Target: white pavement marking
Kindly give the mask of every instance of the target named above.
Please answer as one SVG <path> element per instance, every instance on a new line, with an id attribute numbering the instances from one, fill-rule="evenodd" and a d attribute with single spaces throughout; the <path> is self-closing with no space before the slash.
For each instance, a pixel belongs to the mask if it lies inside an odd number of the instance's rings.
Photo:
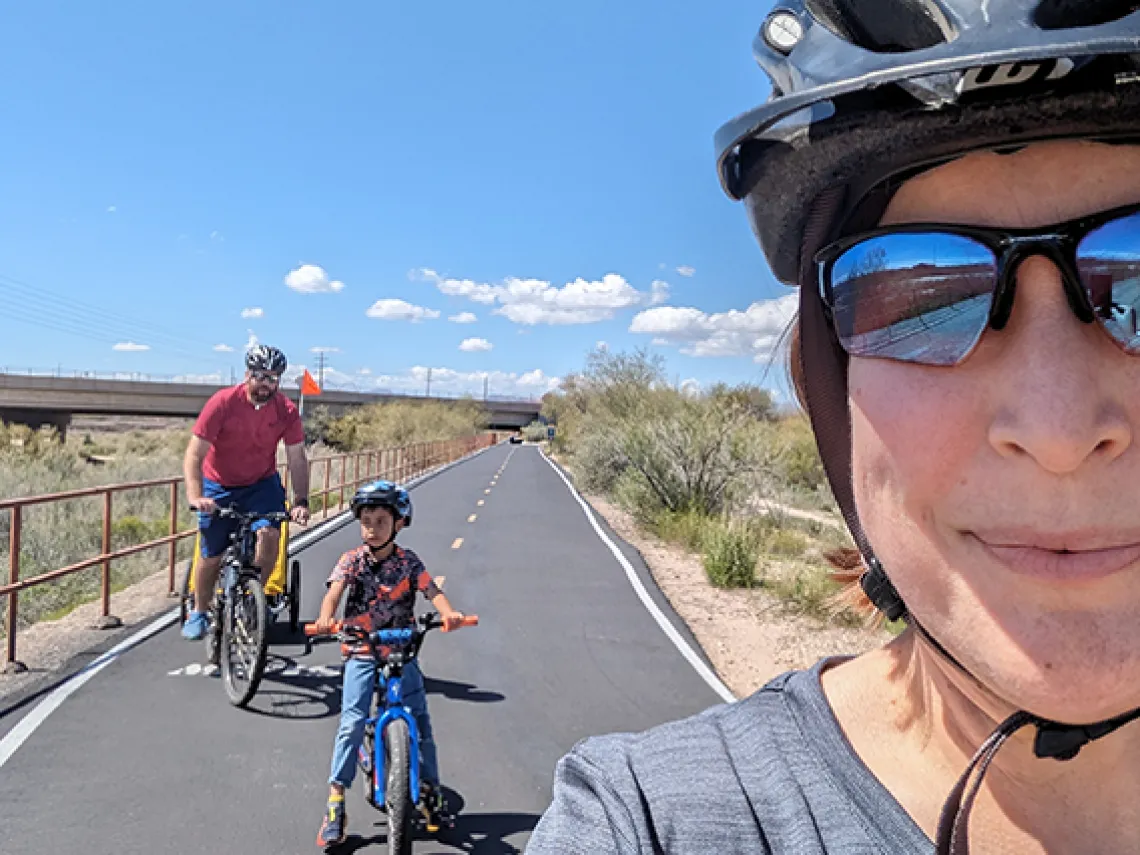
<path id="1" fill-rule="evenodd" d="M 631 584 L 643 604 L 681 654 L 713 690 L 726 702 L 730 703 L 738 700 L 728 688 L 691 647 L 653 601 L 634 569 L 624 555 L 599 525 L 589 506 L 562 472 L 546 455 L 540 447 L 539 451 L 543 458 L 561 479 L 578 503 L 600 539 L 605 543 L 624 570 Z"/>
<path id="2" fill-rule="evenodd" d="M 472 523 L 476 521 L 477 517 L 477 515 L 476 514 L 472 514 L 468 517 L 467 521 L 468 523 Z"/>
<path id="3" fill-rule="evenodd" d="M 463 542 L 465 538 L 460 537 L 456 538 L 452 544 L 451 549 L 455 550 L 459 549 Z"/>
<path id="4" fill-rule="evenodd" d="M 9 732 L 0 742 L 0 767 L 2 767 L 39 726 L 71 695 L 126 651 L 178 621 L 179 611 L 175 609 L 160 617 L 103 654 L 50 693 Z"/>
<path id="5" fill-rule="evenodd" d="M 482 506 L 485 504 L 485 500 L 481 499 L 477 502 L 477 506 Z"/>
<path id="6" fill-rule="evenodd" d="M 46 719 L 69 697 L 124 652 L 178 621 L 179 611 L 175 609 L 160 617 L 103 654 L 50 693 L 10 731 L 0 741 L 0 769 Z M 288 544 L 288 551 L 291 556 L 338 526 L 351 515 L 349 510 L 337 516 L 323 521 L 318 527 L 303 534 Z M 409 481 L 405 486 L 409 488 L 498 446 L 487 446 Z"/>

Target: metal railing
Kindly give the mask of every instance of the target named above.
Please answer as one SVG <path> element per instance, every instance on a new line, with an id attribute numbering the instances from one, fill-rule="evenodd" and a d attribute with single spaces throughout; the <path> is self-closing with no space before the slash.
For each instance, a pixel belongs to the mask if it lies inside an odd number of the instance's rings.
<path id="1" fill-rule="evenodd" d="M 8 512 L 9 569 L 7 585 L 0 585 L 0 597 L 7 597 L 5 671 L 25 671 L 16 654 L 20 592 L 101 565 L 101 615 L 97 626 L 104 629 L 120 626 L 121 622 L 111 614 L 112 562 L 151 549 L 168 546 L 168 594 L 174 595 L 178 543 L 197 534 L 197 528 L 179 529 L 179 494 L 184 478 L 169 478 L 102 486 L 44 495 L 0 500 L 0 513 Z M 495 432 L 470 437 L 326 456 L 309 460 L 309 499 L 314 518 L 322 514 L 327 517 L 346 508 L 352 491 L 369 480 L 383 478 L 403 482 L 496 443 L 499 438 Z M 102 496 L 102 553 L 81 561 L 28 578 L 20 578 L 25 512 L 28 507 Z M 162 487 L 169 488 L 169 533 L 161 537 L 112 550 L 114 496 L 121 493 Z M 287 463 L 278 467 L 288 495 L 289 477 Z"/>

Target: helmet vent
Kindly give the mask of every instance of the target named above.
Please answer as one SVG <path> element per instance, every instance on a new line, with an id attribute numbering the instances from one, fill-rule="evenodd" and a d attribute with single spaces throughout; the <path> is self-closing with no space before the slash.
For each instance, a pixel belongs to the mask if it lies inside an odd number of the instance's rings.
<path id="1" fill-rule="evenodd" d="M 1120 20 L 1140 8 L 1140 3 L 1129 0 L 1041 0 L 1034 13 L 1034 23 L 1042 29 L 1051 30 L 1095 26 Z"/>
<path id="2" fill-rule="evenodd" d="M 806 0 L 805 6 L 816 20 L 836 35 L 864 49 L 878 53 L 900 53 L 927 48 L 952 41 L 956 36 L 956 31 L 942 8 L 933 0 L 833 0 Z"/>

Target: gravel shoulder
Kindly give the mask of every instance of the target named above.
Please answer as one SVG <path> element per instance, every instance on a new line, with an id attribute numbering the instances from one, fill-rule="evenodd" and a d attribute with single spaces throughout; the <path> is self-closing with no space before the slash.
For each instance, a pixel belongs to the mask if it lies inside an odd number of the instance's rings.
<path id="1" fill-rule="evenodd" d="M 808 668 L 821 658 L 841 654 L 858 654 L 880 646 L 891 638 L 887 632 L 873 629 L 836 627 L 792 611 L 787 605 L 763 589 L 717 589 L 708 582 L 700 558 L 640 530 L 630 514 L 601 496 L 587 495 L 588 501 L 619 535 L 640 552 L 663 593 L 697 639 L 723 682 L 739 697 L 746 697 L 786 670 Z"/>

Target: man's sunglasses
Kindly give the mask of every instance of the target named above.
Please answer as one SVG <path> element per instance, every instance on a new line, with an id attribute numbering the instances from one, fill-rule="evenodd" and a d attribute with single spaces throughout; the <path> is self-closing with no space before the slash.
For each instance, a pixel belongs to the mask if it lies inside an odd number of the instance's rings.
<path id="1" fill-rule="evenodd" d="M 910 224 L 886 227 L 840 239 L 821 250 L 815 257 L 820 292 L 841 345 L 851 356 L 876 357 L 929 365 L 956 365 L 971 353 L 987 327 L 1004 328 L 1012 310 L 1018 264 L 1033 255 L 1048 257 L 1061 271 L 1068 302 L 1080 321 L 1096 321 L 1125 352 L 1140 354 L 1140 205 L 1131 205 L 1040 229 L 1007 229 L 938 224 Z"/>
<path id="2" fill-rule="evenodd" d="M 277 385 L 280 381 L 280 375 L 274 373 L 263 371 L 251 371 L 250 374 L 253 379 L 259 382 L 267 382 Z"/>

